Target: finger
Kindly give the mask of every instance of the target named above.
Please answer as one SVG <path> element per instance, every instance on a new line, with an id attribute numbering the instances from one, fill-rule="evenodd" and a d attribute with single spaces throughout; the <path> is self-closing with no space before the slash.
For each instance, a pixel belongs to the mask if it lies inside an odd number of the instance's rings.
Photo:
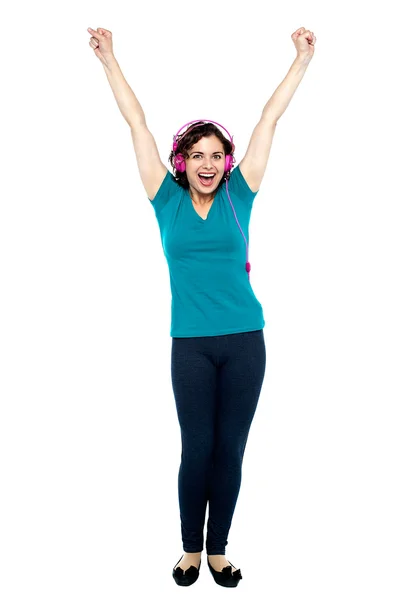
<path id="1" fill-rule="evenodd" d="M 307 30 L 303 27 L 298 30 L 297 31 L 294 35 L 295 39 L 297 39 L 300 37 L 306 38 L 308 36 L 309 32 L 309 30 Z"/>
<path id="2" fill-rule="evenodd" d="M 97 37 L 97 39 L 101 39 L 103 36 L 102 34 L 90 28 L 88 28 L 89 34 L 90 32 L 93 37 Z"/>

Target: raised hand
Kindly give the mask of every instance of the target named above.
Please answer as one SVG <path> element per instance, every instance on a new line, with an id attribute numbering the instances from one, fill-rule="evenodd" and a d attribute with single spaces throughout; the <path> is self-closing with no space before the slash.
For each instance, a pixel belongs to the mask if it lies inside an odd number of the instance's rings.
<path id="1" fill-rule="evenodd" d="M 95 54 L 104 65 L 107 65 L 107 59 L 114 56 L 113 52 L 112 35 L 110 31 L 103 28 L 97 28 L 97 31 L 90 28 L 88 28 L 88 32 L 93 36 L 90 39 L 89 44 L 93 49 Z"/>
<path id="2" fill-rule="evenodd" d="M 302 27 L 293 33 L 291 37 L 296 48 L 299 57 L 306 59 L 310 61 L 313 56 L 314 52 L 314 47 L 316 40 L 314 33 Z"/>

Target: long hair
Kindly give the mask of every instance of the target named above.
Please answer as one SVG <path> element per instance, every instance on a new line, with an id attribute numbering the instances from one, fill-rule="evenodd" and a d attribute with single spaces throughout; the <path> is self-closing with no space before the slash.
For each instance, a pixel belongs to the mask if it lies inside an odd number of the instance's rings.
<path id="1" fill-rule="evenodd" d="M 175 154 L 181 153 L 187 160 L 189 156 L 189 150 L 203 137 L 207 137 L 214 135 L 222 142 L 225 155 L 229 154 L 233 155 L 233 145 L 214 124 L 201 121 L 199 121 L 200 125 L 194 123 L 184 132 L 178 135 L 176 139 L 178 145 L 175 153 L 172 149 L 168 159 L 172 166 L 175 179 L 178 184 L 185 189 L 189 189 L 189 185 L 186 173 L 177 171 L 173 165 L 172 159 Z M 230 178 L 231 171 L 224 172 L 224 174 L 215 191 L 219 189 L 224 182 Z"/>

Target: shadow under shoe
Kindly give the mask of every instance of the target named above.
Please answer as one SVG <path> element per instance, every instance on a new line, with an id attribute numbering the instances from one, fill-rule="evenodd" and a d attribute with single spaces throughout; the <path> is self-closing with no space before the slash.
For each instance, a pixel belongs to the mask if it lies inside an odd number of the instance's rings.
<path id="1" fill-rule="evenodd" d="M 176 565 L 180 562 L 184 555 L 183 555 L 176 564 L 172 574 L 175 581 L 178 585 L 183 586 L 187 586 L 191 585 L 196 582 L 199 576 L 199 572 L 201 564 L 201 559 L 198 568 L 192 565 L 188 569 L 184 571 L 179 567 L 176 568 Z"/>
<path id="2" fill-rule="evenodd" d="M 222 586 L 227 587 L 236 587 L 239 581 L 242 577 L 240 569 L 238 569 L 233 572 L 231 567 L 235 568 L 231 562 L 229 566 L 224 567 L 222 571 L 216 571 L 211 565 L 208 558 L 207 560 L 209 568 L 216 583 Z"/>

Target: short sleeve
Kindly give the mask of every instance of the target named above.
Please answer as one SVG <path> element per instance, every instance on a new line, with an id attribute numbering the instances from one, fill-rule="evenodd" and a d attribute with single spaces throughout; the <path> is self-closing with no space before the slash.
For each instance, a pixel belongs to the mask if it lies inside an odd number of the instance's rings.
<path id="1" fill-rule="evenodd" d="M 238 164 L 232 171 L 230 177 L 228 181 L 228 189 L 235 195 L 242 199 L 246 204 L 252 205 L 253 202 L 258 192 L 253 192 L 247 183 L 240 169 Z"/>
<path id="2" fill-rule="evenodd" d="M 147 197 L 149 201 L 152 204 L 156 214 L 159 214 L 160 212 L 168 202 L 172 196 L 181 193 L 182 188 L 176 181 L 172 173 L 168 170 L 153 200 L 151 200 Z"/>

